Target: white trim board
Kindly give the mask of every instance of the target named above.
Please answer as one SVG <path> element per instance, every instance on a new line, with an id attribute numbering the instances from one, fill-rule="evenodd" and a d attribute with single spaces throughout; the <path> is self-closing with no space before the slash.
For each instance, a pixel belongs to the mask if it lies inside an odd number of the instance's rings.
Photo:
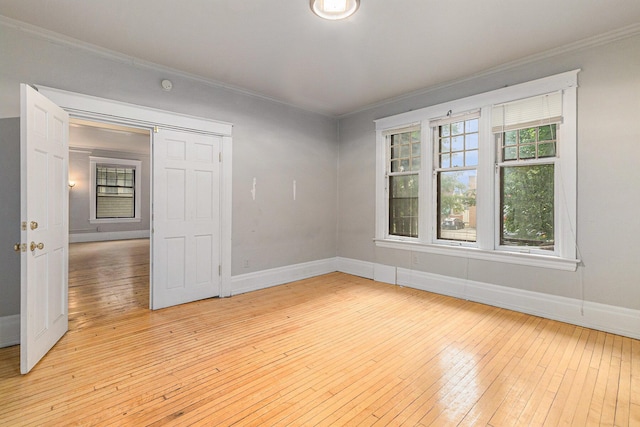
<path id="1" fill-rule="evenodd" d="M 150 234 L 149 230 L 138 230 L 136 231 L 123 231 L 103 232 L 81 233 L 70 233 L 69 238 L 69 243 L 91 242 L 121 240 L 136 239 L 149 238 Z"/>
<path id="2" fill-rule="evenodd" d="M 362 261 L 348 258 L 337 257 L 337 271 L 352 275 L 366 278 L 370 279 L 374 279 L 375 269 L 375 264 L 371 262 Z"/>
<path id="3" fill-rule="evenodd" d="M 16 345 L 20 344 L 20 314 L 13 315 L 0 317 L 0 348 Z"/>
<path id="4" fill-rule="evenodd" d="M 640 339 L 640 310 L 636 310 L 552 295 L 462 279 L 402 268 L 396 268 L 397 285 L 399 285 L 467 300 L 538 316 L 633 338 Z M 374 280 L 374 272 L 382 269 L 388 272 L 389 266 L 347 258 L 337 257 L 338 271 Z"/>
<path id="5" fill-rule="evenodd" d="M 236 295 L 266 288 L 338 271 L 337 266 L 336 258 L 329 258 L 322 260 L 314 261 L 276 268 L 250 273 L 233 276 L 231 279 L 232 288 L 231 295 Z"/>
<path id="6" fill-rule="evenodd" d="M 612 333 L 640 340 L 640 310 L 636 310 L 574 299 L 479 282 L 401 268 L 397 268 L 397 285 L 405 286 L 454 297 L 564 322 L 584 327 Z"/>

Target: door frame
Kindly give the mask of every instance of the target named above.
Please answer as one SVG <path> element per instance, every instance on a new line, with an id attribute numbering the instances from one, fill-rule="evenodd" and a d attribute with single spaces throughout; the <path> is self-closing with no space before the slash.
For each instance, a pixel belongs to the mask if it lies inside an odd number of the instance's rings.
<path id="1" fill-rule="evenodd" d="M 69 113 L 71 117 L 152 129 L 159 127 L 189 132 L 208 134 L 222 137 L 221 147 L 220 188 L 220 257 L 221 271 L 219 297 L 226 297 L 231 296 L 231 252 L 232 190 L 232 131 L 233 125 L 229 123 L 126 103 L 118 101 L 36 85 L 40 93 L 48 98 Z M 151 201 L 151 239 L 153 239 L 153 199 Z M 150 289 L 153 293 L 153 275 L 150 275 Z M 151 176 L 151 198 L 153 193 L 154 177 Z M 151 166 L 153 170 L 153 149 L 150 156 Z M 150 295 L 150 309 L 152 301 L 152 295 Z M 150 261 L 153 262 L 153 253 Z"/>

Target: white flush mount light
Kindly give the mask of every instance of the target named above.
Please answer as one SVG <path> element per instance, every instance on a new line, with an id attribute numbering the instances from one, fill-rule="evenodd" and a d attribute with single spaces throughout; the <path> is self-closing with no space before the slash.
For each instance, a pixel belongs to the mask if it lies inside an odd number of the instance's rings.
<path id="1" fill-rule="evenodd" d="M 325 19 L 332 20 L 337 20 L 346 18 L 354 14 L 357 10 L 361 0 L 310 0 L 310 7 L 315 14 Z"/>

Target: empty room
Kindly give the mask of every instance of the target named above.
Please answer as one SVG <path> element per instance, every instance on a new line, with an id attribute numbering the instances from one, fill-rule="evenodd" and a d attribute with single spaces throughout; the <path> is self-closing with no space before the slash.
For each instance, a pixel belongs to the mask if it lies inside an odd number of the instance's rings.
<path id="1" fill-rule="evenodd" d="M 0 0 L 0 317 L 0 426 L 116 425 L 123 426 L 186 425 L 288 426 L 395 425 L 418 426 L 640 426 L 640 249 L 635 246 L 640 229 L 640 1 L 503 0 L 438 2 L 430 0 L 140 1 Z"/>

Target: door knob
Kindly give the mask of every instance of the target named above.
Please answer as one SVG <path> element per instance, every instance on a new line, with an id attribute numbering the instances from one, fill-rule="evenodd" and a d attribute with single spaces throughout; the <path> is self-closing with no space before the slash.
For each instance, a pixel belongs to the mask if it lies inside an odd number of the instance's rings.
<path id="1" fill-rule="evenodd" d="M 36 221 L 32 221 L 31 220 L 30 225 L 31 230 L 34 230 L 38 228 L 38 223 Z"/>
<path id="2" fill-rule="evenodd" d="M 32 252 L 35 251 L 36 248 L 40 250 L 44 249 L 44 244 L 41 242 L 37 244 L 36 243 L 32 241 L 30 245 L 30 249 Z"/>

